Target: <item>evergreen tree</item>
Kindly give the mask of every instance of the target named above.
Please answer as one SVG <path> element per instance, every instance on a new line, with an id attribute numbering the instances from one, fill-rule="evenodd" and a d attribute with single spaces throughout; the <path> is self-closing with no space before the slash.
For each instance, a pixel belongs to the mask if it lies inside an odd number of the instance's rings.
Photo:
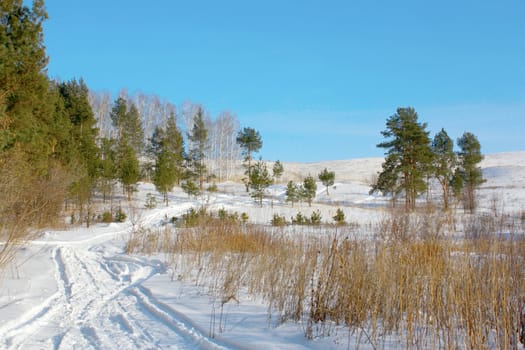
<path id="1" fill-rule="evenodd" d="M 135 154 L 135 149 L 124 140 L 118 145 L 117 158 L 117 168 L 120 181 L 127 195 L 128 200 L 131 200 L 131 195 L 136 189 L 136 185 L 140 178 L 140 169 L 139 162 Z"/>
<path id="2" fill-rule="evenodd" d="M 140 116 L 137 108 L 132 102 L 128 109 L 128 103 L 124 98 L 120 97 L 114 102 L 110 116 L 112 121 L 113 126 L 117 132 L 117 139 L 120 142 L 124 140 L 128 145 L 132 147 L 137 157 L 142 153 L 144 142 L 144 133 Z"/>
<path id="3" fill-rule="evenodd" d="M 310 207 L 312 203 L 312 202 L 316 195 L 317 187 L 315 180 L 312 176 L 307 176 L 304 180 L 302 186 L 300 190 L 300 195 L 301 199 L 306 201 Z"/>
<path id="4" fill-rule="evenodd" d="M 128 197 L 129 201 L 136 184 L 140 178 L 140 166 L 138 158 L 142 151 L 144 135 L 138 111 L 132 103 L 128 111 L 127 102 L 124 98 L 120 97 L 114 103 L 110 115 L 113 125 L 117 131 L 116 164 L 119 179 Z"/>
<path id="5" fill-rule="evenodd" d="M 326 188 L 326 192 L 328 196 L 329 194 L 329 187 L 334 185 L 335 179 L 335 172 L 331 171 L 328 171 L 326 167 L 318 176 L 319 179 L 323 184 Z"/>
<path id="6" fill-rule="evenodd" d="M 449 194 L 450 190 L 449 188 L 453 178 L 456 164 L 456 155 L 453 149 L 453 142 L 444 129 L 437 133 L 433 139 L 432 146 L 433 162 L 432 166 L 434 175 L 440 184 L 443 194 L 443 204 L 444 210 L 447 210 L 449 206 Z"/>
<path id="7" fill-rule="evenodd" d="M 431 154 L 429 134 L 426 130 L 426 123 L 419 123 L 417 114 L 413 108 L 410 107 L 406 108 L 398 108 L 397 113 L 387 119 L 386 126 L 388 128 L 380 133 L 388 140 L 377 145 L 379 147 L 387 149 L 385 162 L 383 165 L 383 172 L 387 171 L 389 173 L 378 175 L 381 182 L 380 187 L 393 187 L 388 190 L 395 194 L 404 191 L 405 197 L 405 210 L 411 210 L 415 209 L 416 199 L 419 194 L 425 192 L 427 185 L 424 180 L 430 168 Z"/>
<path id="8" fill-rule="evenodd" d="M 175 173 L 176 183 L 179 184 L 183 177 L 184 173 L 184 163 L 185 157 L 184 144 L 184 140 L 181 132 L 176 123 L 176 117 L 174 113 L 172 113 L 167 121 L 165 134 L 167 142 L 166 147 L 168 152 L 172 154 L 172 159 L 175 164 Z"/>
<path id="9" fill-rule="evenodd" d="M 284 168 L 282 164 L 278 159 L 274 164 L 272 169 L 273 173 L 273 177 L 275 178 L 275 182 L 279 182 L 280 179 L 284 172 Z"/>
<path id="10" fill-rule="evenodd" d="M 193 126 L 191 133 L 188 133 L 188 138 L 190 142 L 189 158 L 193 174 L 198 179 L 199 189 L 202 192 L 204 184 L 207 174 L 207 170 L 205 162 L 205 152 L 208 147 L 208 130 L 205 125 L 202 108 L 199 107 L 195 116 Z"/>
<path id="11" fill-rule="evenodd" d="M 28 237 L 29 227 L 48 225 L 56 222 L 62 209 L 71 179 L 65 153 L 56 146 L 68 138 L 71 125 L 67 120 L 63 102 L 56 88 L 50 83 L 46 73 L 47 58 L 43 41 L 43 23 L 48 17 L 42 0 L 34 0 L 31 9 L 21 0 L 1 0 L 0 5 L 0 227 L 3 243 L 0 252 L 0 267 L 7 263 L 11 254 Z"/>
<path id="12" fill-rule="evenodd" d="M 117 169 L 117 165 L 116 144 L 114 139 L 103 138 L 100 143 L 101 145 L 100 149 L 99 174 L 99 188 L 102 193 L 104 204 L 108 198 L 112 196 L 115 181 L 118 179 Z"/>
<path id="13" fill-rule="evenodd" d="M 49 82 L 45 72 L 47 61 L 43 39 L 43 22 L 48 18 L 42 1 L 34 1 L 32 9 L 24 5 L 22 0 L 7 0 L 0 2 L 0 151 L 10 149 L 16 144 L 25 151 L 34 169 L 46 172 L 49 164 L 48 160 L 52 150 L 52 140 L 48 137 L 49 127 L 52 123 L 54 105 L 53 100 L 49 98 Z"/>
<path id="14" fill-rule="evenodd" d="M 382 171 L 378 174 L 377 181 L 373 184 L 371 184 L 371 189 L 369 193 L 372 194 L 378 191 L 385 195 L 389 194 L 392 198 L 392 204 L 395 206 L 397 196 L 399 195 L 403 188 L 399 185 L 400 179 L 395 169 L 397 163 L 393 160 L 394 156 L 387 156 L 385 161 L 382 165 Z"/>
<path id="15" fill-rule="evenodd" d="M 299 201 L 300 199 L 300 194 L 298 186 L 293 181 L 289 181 L 287 185 L 285 194 L 286 196 L 286 202 L 291 202 L 293 208 L 295 202 Z"/>
<path id="16" fill-rule="evenodd" d="M 142 124 L 141 117 L 138 110 L 134 104 L 132 103 L 129 108 L 125 121 L 124 126 L 124 131 L 125 135 L 128 140 L 129 144 L 133 149 L 137 157 L 143 153 L 144 143 L 144 132 Z"/>
<path id="17" fill-rule="evenodd" d="M 239 131 L 236 140 L 238 145 L 241 147 L 242 153 L 244 156 L 247 179 L 246 184 L 246 190 L 248 193 L 251 179 L 251 169 L 252 153 L 257 152 L 262 148 L 262 140 L 259 132 L 254 129 L 249 127 L 246 127 Z"/>
<path id="18" fill-rule="evenodd" d="M 458 174 L 461 179 L 460 183 L 463 185 L 464 207 L 474 213 L 476 206 L 475 190 L 486 181 L 483 178 L 481 169 L 478 165 L 484 158 L 481 152 L 481 146 L 476 136 L 470 132 L 466 132 L 456 141 L 460 149 L 458 153 L 459 163 Z"/>
<path id="19" fill-rule="evenodd" d="M 346 224 L 345 217 L 345 215 L 342 209 L 340 208 L 338 208 L 336 212 L 336 215 L 332 217 L 336 224 L 337 225 L 341 226 Z"/>
<path id="20" fill-rule="evenodd" d="M 168 198 L 167 194 L 172 190 L 175 184 L 179 182 L 182 174 L 183 148 L 183 144 L 182 135 L 178 129 L 175 122 L 175 117 L 173 114 L 168 121 L 165 130 L 158 127 L 155 128 L 151 141 L 151 147 L 155 163 L 153 178 L 153 182 L 159 192 L 163 194 L 166 207 L 168 204 Z"/>
<path id="21" fill-rule="evenodd" d="M 99 150 L 96 144 L 96 139 L 98 132 L 95 126 L 96 122 L 88 98 L 89 91 L 83 80 L 77 81 L 72 79 L 72 81 L 59 84 L 58 89 L 63 100 L 64 110 L 70 124 L 70 137 L 67 144 L 61 147 L 66 148 L 67 152 L 75 154 L 73 159 L 69 159 L 71 166 L 75 170 L 77 178 L 73 183 L 70 189 L 71 195 L 75 198 L 79 208 L 80 220 L 86 217 L 88 226 L 90 216 L 89 209 L 98 174 Z M 87 216 L 84 215 L 84 208 L 87 204 L 88 211 Z"/>
<path id="22" fill-rule="evenodd" d="M 200 189 L 194 181 L 190 179 L 189 179 L 182 183 L 181 187 L 184 192 L 188 194 L 189 197 L 196 197 L 200 195 L 201 193 Z"/>
<path id="23" fill-rule="evenodd" d="M 255 199 L 259 201 L 260 206 L 262 207 L 262 201 L 264 197 L 266 189 L 273 183 L 272 179 L 265 163 L 261 159 L 258 162 L 254 164 L 253 168 L 250 174 L 250 187 L 252 190 L 251 196 Z"/>

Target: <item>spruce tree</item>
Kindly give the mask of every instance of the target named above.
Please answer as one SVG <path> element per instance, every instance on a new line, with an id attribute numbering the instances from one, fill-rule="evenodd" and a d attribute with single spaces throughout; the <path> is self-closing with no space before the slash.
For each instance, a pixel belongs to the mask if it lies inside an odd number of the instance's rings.
<path id="1" fill-rule="evenodd" d="M 421 193 L 425 192 L 427 185 L 424 180 L 430 168 L 431 156 L 429 133 L 425 130 L 427 125 L 418 121 L 418 115 L 413 108 L 398 108 L 396 114 L 388 118 L 386 124 L 386 129 L 380 133 L 388 140 L 377 145 L 378 147 L 387 149 L 385 163 L 383 163 L 383 172 L 378 175 L 381 182 L 380 187 L 392 187 L 387 190 L 394 194 L 403 191 L 405 195 L 405 210 L 411 210 L 415 209 L 417 196 Z"/>

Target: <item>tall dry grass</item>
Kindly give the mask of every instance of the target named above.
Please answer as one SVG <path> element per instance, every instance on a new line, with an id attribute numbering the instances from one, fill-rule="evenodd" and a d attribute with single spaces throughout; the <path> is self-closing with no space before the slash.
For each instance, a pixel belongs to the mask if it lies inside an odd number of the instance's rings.
<path id="1" fill-rule="evenodd" d="M 377 233 L 374 239 L 358 239 L 355 230 L 359 228 L 328 229 L 326 235 L 287 235 L 278 230 L 270 232 L 262 227 L 212 220 L 194 228 L 166 230 L 161 233 L 139 232 L 130 239 L 129 251 L 162 251 L 168 253 L 176 271 L 183 271 L 181 278 L 192 273 L 196 283 L 206 285 L 222 304 L 239 299 L 239 295 L 247 292 L 267 302 L 271 315 L 277 315 L 280 322 L 299 321 L 305 325 L 305 335 L 310 338 L 328 334 L 343 326 L 355 334 L 367 335 L 357 338 L 378 348 L 394 338 L 400 347 L 411 349 L 431 348 L 456 349 L 512 349 L 517 347 L 520 299 L 525 287 L 525 241 L 521 232 L 508 232 L 509 227 L 524 229 L 519 225 L 512 226 L 493 223 L 493 231 L 460 239 L 447 236 L 450 229 L 439 213 L 422 213 L 414 215 L 394 214 L 385 218 L 372 229 Z M 471 217 L 464 230 L 472 230 L 477 226 L 487 228 L 486 217 Z"/>

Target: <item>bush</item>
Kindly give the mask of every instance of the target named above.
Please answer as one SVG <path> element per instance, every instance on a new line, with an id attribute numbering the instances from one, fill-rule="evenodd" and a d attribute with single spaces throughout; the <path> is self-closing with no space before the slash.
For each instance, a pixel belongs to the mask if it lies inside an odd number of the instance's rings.
<path id="1" fill-rule="evenodd" d="M 180 225 L 183 227 L 194 227 L 205 222 L 206 220 L 211 218 L 211 216 L 207 213 L 205 208 L 203 207 L 198 210 L 194 208 L 190 208 L 186 213 L 181 216 Z"/>
<path id="2" fill-rule="evenodd" d="M 224 222 L 235 223 L 239 223 L 241 219 L 239 216 L 240 215 L 236 212 L 230 213 L 226 210 L 224 208 L 220 208 L 218 212 L 218 219 Z"/>
<path id="3" fill-rule="evenodd" d="M 103 211 L 102 217 L 101 219 L 103 223 L 109 223 L 113 222 L 113 214 L 109 211 L 105 211 L 104 213 Z"/>
<path id="4" fill-rule="evenodd" d="M 308 225 L 309 223 L 309 218 L 305 216 L 300 212 L 298 212 L 295 217 L 292 217 L 291 220 L 293 225 Z"/>
<path id="5" fill-rule="evenodd" d="M 322 218 L 321 214 L 319 210 L 313 211 L 310 217 L 310 224 L 315 226 L 319 226 L 321 223 Z"/>
<path id="6" fill-rule="evenodd" d="M 115 214 L 115 222 L 117 222 L 121 223 L 125 221 L 127 217 L 127 216 L 121 208 L 119 208 L 117 212 Z"/>
<path id="7" fill-rule="evenodd" d="M 282 227 L 287 225 L 288 223 L 285 218 L 284 215 L 274 214 L 272 219 L 271 222 L 272 226 Z"/>
<path id="8" fill-rule="evenodd" d="M 345 219 L 345 215 L 342 209 L 340 208 L 338 208 L 334 217 L 333 215 L 333 220 L 335 221 L 336 225 L 345 225 L 346 223 Z"/>

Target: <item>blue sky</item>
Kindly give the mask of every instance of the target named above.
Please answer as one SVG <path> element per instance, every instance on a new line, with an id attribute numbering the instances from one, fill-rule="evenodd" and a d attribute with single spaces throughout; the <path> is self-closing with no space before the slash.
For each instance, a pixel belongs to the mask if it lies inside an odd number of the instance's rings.
<path id="1" fill-rule="evenodd" d="M 525 0 L 361 1 L 248 1 L 244 0 L 204 1 L 101 1 L 46 0 L 46 6 L 50 17 L 45 26 L 45 42 L 50 59 L 48 75 L 65 80 L 82 77 L 91 89 L 117 92 L 122 88 L 156 94 L 178 105 L 187 100 L 203 104 L 213 117 L 225 109 L 235 112 L 242 126 L 250 126 L 260 131 L 264 144 L 261 154 L 266 160 L 311 161 L 379 156 L 384 152 L 374 146 L 380 142 L 386 119 L 399 107 L 413 106 L 432 134 L 444 127 L 454 139 L 467 130 L 477 135 L 485 153 L 490 153 L 525 149 Z"/>

